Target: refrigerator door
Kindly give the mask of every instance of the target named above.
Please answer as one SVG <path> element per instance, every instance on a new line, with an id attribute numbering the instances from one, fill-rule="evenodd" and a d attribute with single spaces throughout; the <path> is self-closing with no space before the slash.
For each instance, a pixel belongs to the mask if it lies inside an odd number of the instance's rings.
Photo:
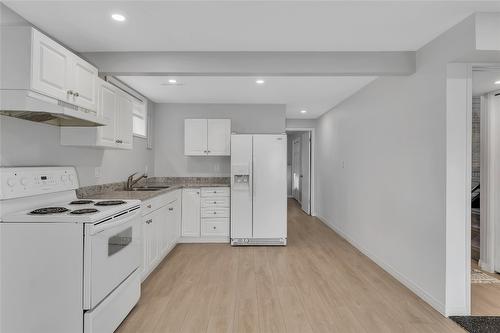
<path id="1" fill-rule="evenodd" d="M 287 172 L 286 159 L 286 135 L 254 135 L 253 140 L 253 238 L 265 239 L 266 238 L 286 238 L 287 226 L 287 191 L 286 176 Z"/>
<path id="2" fill-rule="evenodd" d="M 252 238 L 252 135 L 232 135 L 231 140 L 231 239 L 240 238 Z"/>

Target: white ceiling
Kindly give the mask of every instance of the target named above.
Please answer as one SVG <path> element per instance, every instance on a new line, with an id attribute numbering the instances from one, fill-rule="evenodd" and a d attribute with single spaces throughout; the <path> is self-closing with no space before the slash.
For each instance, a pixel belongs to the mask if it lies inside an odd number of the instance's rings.
<path id="1" fill-rule="evenodd" d="M 496 85 L 495 82 L 500 80 L 500 69 L 496 70 L 489 70 L 473 71 L 472 82 L 472 90 L 473 96 L 477 96 L 485 94 L 494 91 L 500 91 L 500 85 Z"/>
<path id="2" fill-rule="evenodd" d="M 287 118 L 316 118 L 375 79 L 374 77 L 282 77 L 262 78 L 266 82 L 262 85 L 257 85 L 255 77 L 175 77 L 153 76 L 118 76 L 120 80 L 155 102 L 160 103 L 232 103 L 287 104 Z M 164 85 L 172 78 L 178 80 L 178 85 Z M 299 112 L 303 109 L 307 110 L 306 115 Z"/>
<path id="3" fill-rule="evenodd" d="M 9 1 L 3 2 L 38 27 L 75 50 L 80 52 L 99 51 L 383 51 L 416 50 L 475 11 L 500 11 L 500 1 L 253 1 Z M 123 13 L 128 19 L 121 23 L 110 20 L 111 13 Z"/>

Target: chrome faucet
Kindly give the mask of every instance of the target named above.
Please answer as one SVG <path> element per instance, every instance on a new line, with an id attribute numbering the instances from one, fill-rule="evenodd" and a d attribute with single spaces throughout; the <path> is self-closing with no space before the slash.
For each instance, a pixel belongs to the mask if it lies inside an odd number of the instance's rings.
<path id="1" fill-rule="evenodd" d="M 134 176 L 138 173 L 134 173 L 128 177 L 126 186 L 126 190 L 131 191 L 134 185 L 139 181 L 144 178 L 148 178 L 148 176 L 146 173 L 142 175 L 136 179 L 134 181 Z"/>

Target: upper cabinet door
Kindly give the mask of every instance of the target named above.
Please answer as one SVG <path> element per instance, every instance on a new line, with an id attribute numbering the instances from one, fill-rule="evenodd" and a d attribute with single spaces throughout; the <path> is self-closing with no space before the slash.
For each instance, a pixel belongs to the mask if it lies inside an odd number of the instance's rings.
<path id="1" fill-rule="evenodd" d="M 219 156 L 229 156 L 230 154 L 231 123 L 231 119 L 208 119 L 207 126 L 207 135 L 208 139 L 207 152 L 208 155 Z"/>
<path id="2" fill-rule="evenodd" d="M 98 108 L 99 116 L 101 116 L 108 125 L 99 127 L 98 128 L 99 133 L 98 136 L 98 145 L 109 146 L 115 146 L 116 132 L 116 126 L 117 104 L 117 94 L 113 86 L 103 81 L 99 84 L 98 93 Z"/>
<path id="3" fill-rule="evenodd" d="M 132 120 L 133 105 L 132 101 L 126 96 L 120 93 L 116 96 L 118 96 L 118 110 L 116 126 L 117 126 L 116 130 L 117 136 L 116 134 L 117 147 L 128 149 L 132 149 L 133 133 L 133 118 Z"/>
<path id="4" fill-rule="evenodd" d="M 72 68 L 73 76 L 73 99 L 72 103 L 87 109 L 94 110 L 96 109 L 96 84 L 98 72 L 96 68 L 85 61 L 75 56 Z"/>
<path id="5" fill-rule="evenodd" d="M 185 156 L 198 156 L 207 155 L 207 119 L 185 119 Z"/>
<path id="6" fill-rule="evenodd" d="M 40 93 L 65 101 L 72 103 L 70 99 L 72 93 L 70 81 L 71 79 L 71 70 L 74 55 L 66 49 L 48 37 L 33 29 L 32 36 L 32 58 L 31 85 L 32 89 Z"/>

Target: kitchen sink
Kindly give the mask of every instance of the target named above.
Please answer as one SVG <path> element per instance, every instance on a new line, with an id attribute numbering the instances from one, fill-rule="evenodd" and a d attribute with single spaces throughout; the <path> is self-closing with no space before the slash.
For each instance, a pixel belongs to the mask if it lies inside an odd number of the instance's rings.
<path id="1" fill-rule="evenodd" d="M 160 190 L 169 188 L 171 186 L 146 186 L 142 187 L 134 187 L 130 190 L 133 191 L 158 191 Z"/>

